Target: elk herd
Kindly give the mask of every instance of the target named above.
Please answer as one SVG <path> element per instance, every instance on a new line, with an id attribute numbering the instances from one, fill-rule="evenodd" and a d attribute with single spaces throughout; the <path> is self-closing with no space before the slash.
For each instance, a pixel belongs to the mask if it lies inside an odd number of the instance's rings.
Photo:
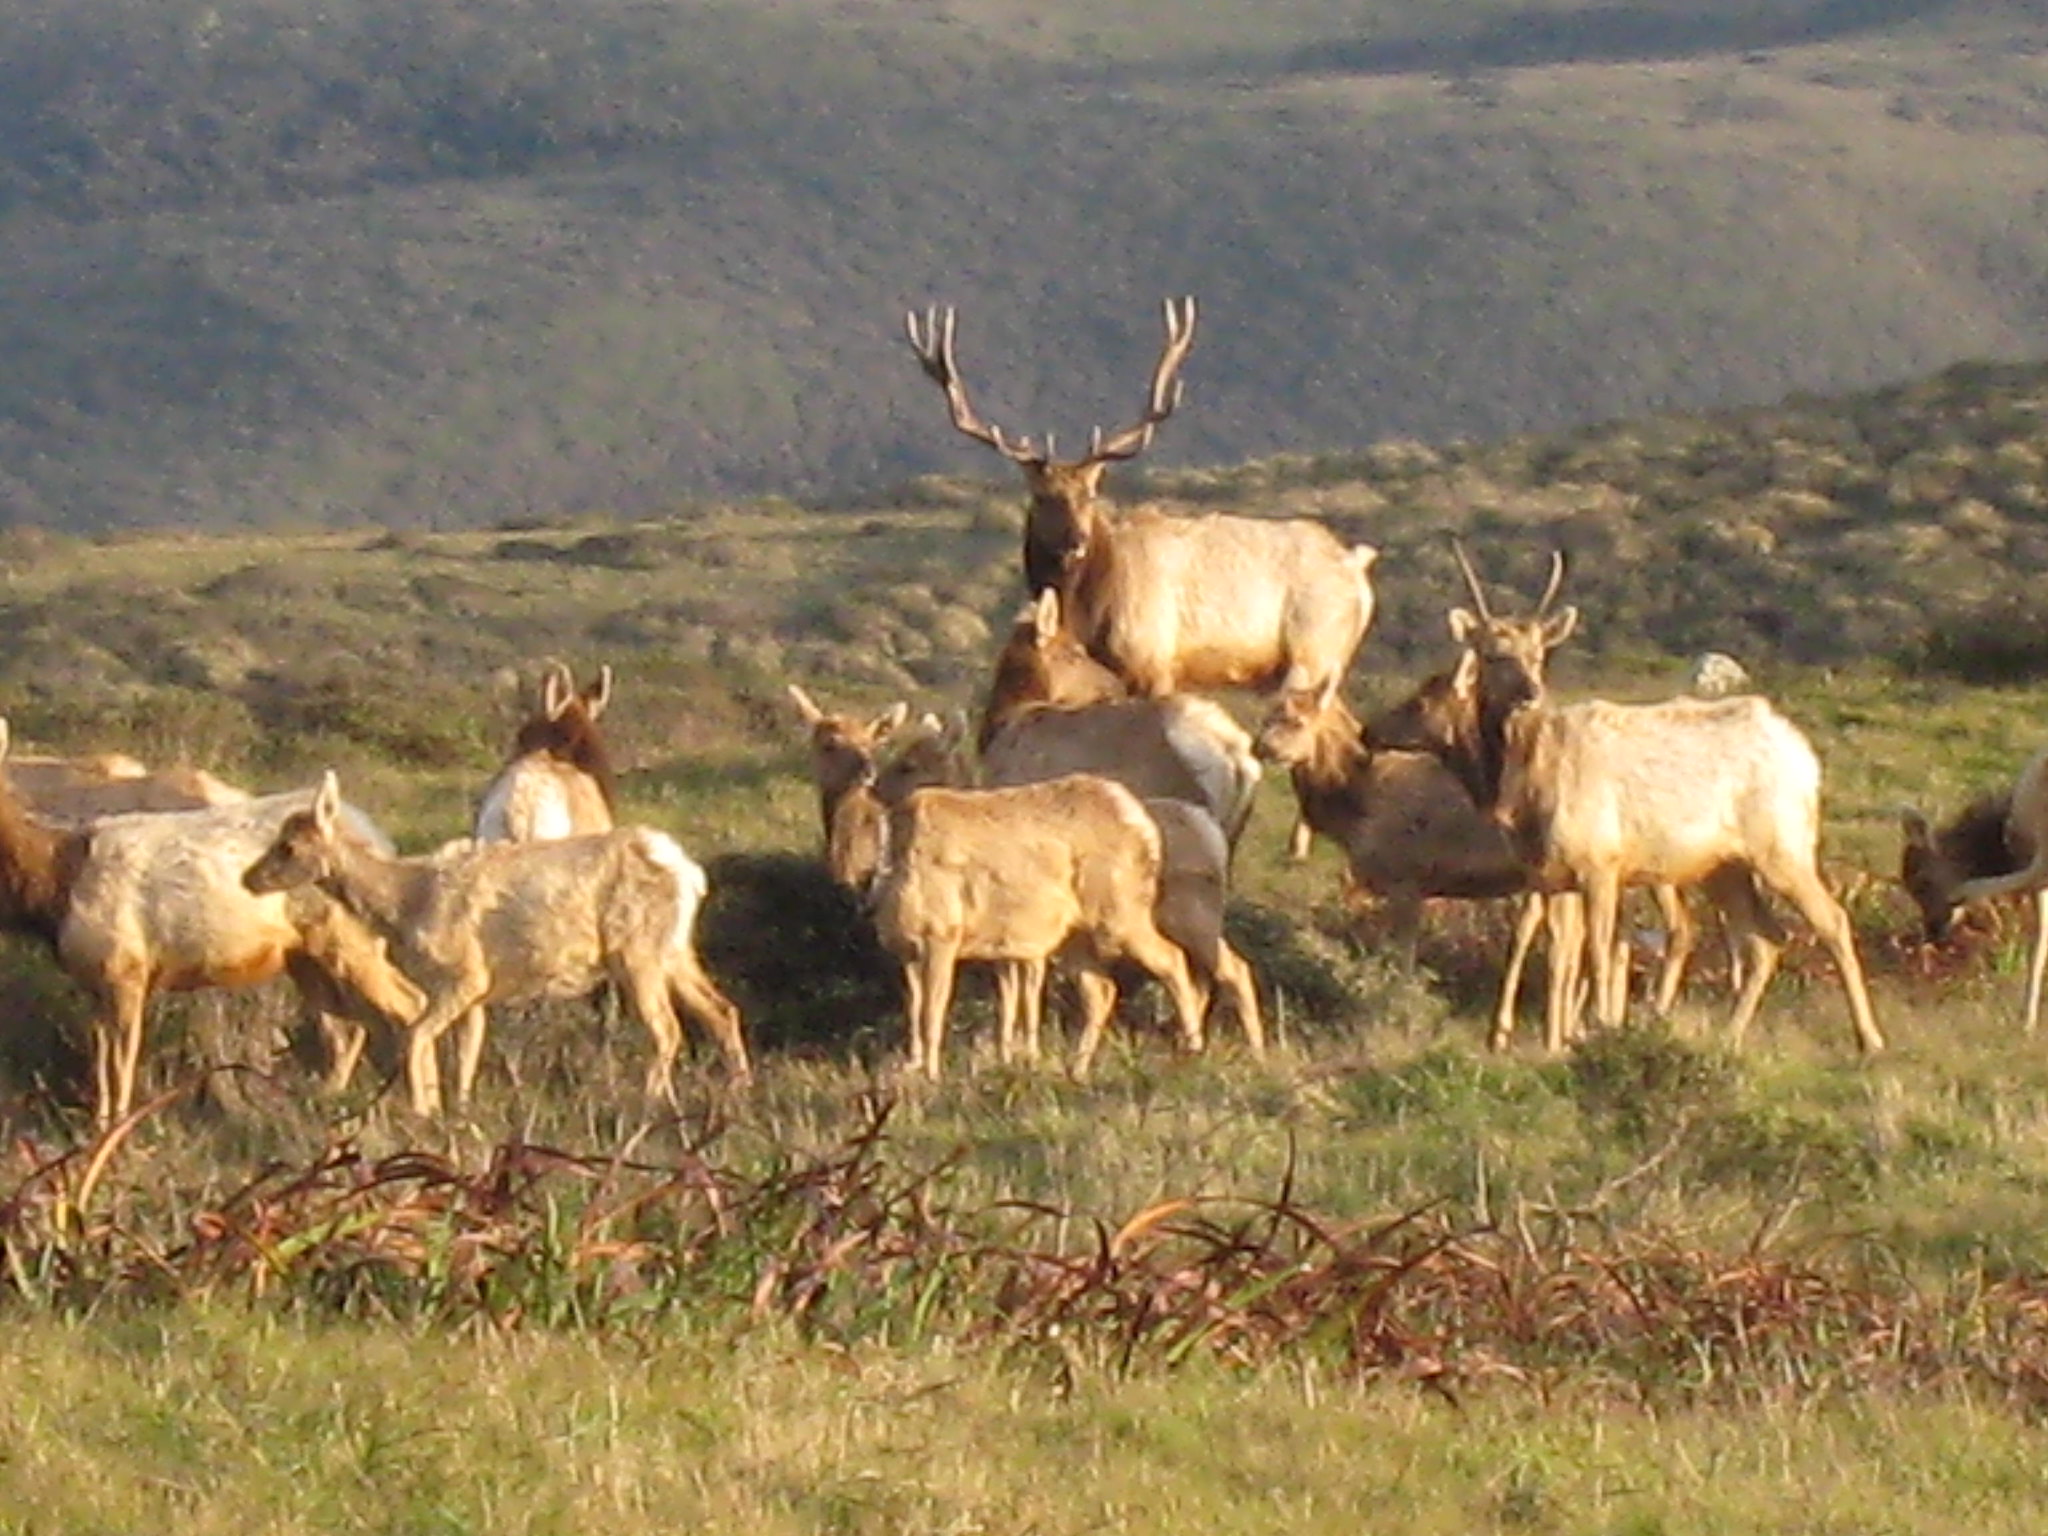
<path id="1" fill-rule="evenodd" d="M 1186 298 L 1164 305 L 1166 337 L 1139 419 L 1070 461 L 982 420 L 959 376 L 951 309 L 908 316 L 909 345 L 961 432 L 1019 466 L 1030 494 L 1021 550 L 1026 596 L 972 728 L 898 705 L 867 718 L 825 708 L 798 682 L 787 688 L 809 746 L 825 862 L 901 969 L 908 1069 L 940 1077 L 959 964 L 992 966 L 1001 1058 L 1037 1060 L 1050 978 L 1066 977 L 1081 1016 L 1070 1067 L 1085 1075 L 1133 975 L 1160 982 L 1184 1048 L 1201 1049 L 1219 1004 L 1255 1054 L 1267 1043 L 1257 977 L 1225 933 L 1232 864 L 1265 765 L 1285 769 L 1296 802 L 1297 848 L 1319 835 L 1341 851 L 1349 887 L 1385 902 L 1395 935 L 1413 936 L 1425 900 L 1509 899 L 1518 911 L 1490 1040 L 1510 1043 L 1523 967 L 1540 931 L 1549 941 L 1543 1039 L 1552 1051 L 1625 1015 L 1630 979 L 1618 912 L 1627 887 L 1652 891 L 1667 929 L 1654 1005 L 1670 1009 L 1695 943 L 1687 892 L 1701 891 L 1729 936 L 1734 1040 L 1754 1019 L 1786 939 L 1766 895 L 1793 906 L 1832 957 L 1859 1048 L 1883 1049 L 1848 917 L 1819 872 L 1821 764 L 1804 734 L 1765 698 L 1727 690 L 1731 662 L 1689 696 L 1642 704 L 1556 700 L 1545 681 L 1549 656 L 1575 632 L 1577 610 L 1559 606 L 1563 559 L 1529 615 L 1498 614 L 1462 547 L 1455 552 L 1471 605 L 1447 610 L 1453 659 L 1396 705 L 1360 720 L 1341 690 L 1374 616 L 1376 555 L 1313 520 L 1111 509 L 1100 497 L 1106 467 L 1139 455 L 1177 408 L 1198 314 Z M 506 765 L 481 793 L 471 837 L 405 858 L 328 774 L 316 788 L 252 797 L 194 769 L 152 773 L 132 760 L 11 757 L 0 719 L 0 925 L 43 941 L 88 997 L 96 1115 L 109 1122 L 132 1111 L 148 1003 L 158 993 L 289 978 L 336 1089 L 351 1080 L 371 1030 L 394 1040 L 414 1111 L 441 1110 L 440 1039 L 456 1034 L 455 1103 L 473 1090 L 491 1005 L 611 988 L 650 1039 L 647 1093 L 671 1097 L 685 1016 L 706 1030 L 735 1081 L 751 1074 L 740 1012 L 705 970 L 694 937 L 706 874 L 666 832 L 617 822 L 616 784 L 599 726 L 614 691 L 609 667 L 583 687 L 553 662 Z M 2035 1026 L 2048 959 L 2048 752 L 2013 783 L 1938 827 L 1907 811 L 1901 877 L 1937 940 L 1960 904 L 2031 891 L 2039 916 L 2024 1015 Z M 1263 694 L 1255 732 L 1204 691 Z"/>

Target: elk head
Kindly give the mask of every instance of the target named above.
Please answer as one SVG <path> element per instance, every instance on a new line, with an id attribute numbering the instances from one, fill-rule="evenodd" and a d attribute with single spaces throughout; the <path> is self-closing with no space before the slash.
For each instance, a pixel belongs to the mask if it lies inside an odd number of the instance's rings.
<path id="1" fill-rule="evenodd" d="M 1564 576 L 1563 553 L 1553 550 L 1549 580 L 1533 615 L 1525 618 L 1499 616 L 1492 612 L 1481 584 L 1460 542 L 1453 539 L 1453 551 L 1473 602 L 1473 610 L 1455 606 L 1447 616 L 1452 636 L 1478 666 L 1477 689 L 1488 710 L 1502 713 L 1543 696 L 1548 655 L 1574 632 L 1579 615 L 1575 605 L 1551 613 Z"/>
<path id="2" fill-rule="evenodd" d="M 855 788 L 873 782 L 876 763 L 883 746 L 908 718 L 908 705 L 900 700 L 868 721 L 822 710 L 801 686 L 791 683 L 786 689 L 807 728 L 826 835 L 830 839 L 834 814 L 841 800 Z"/>
<path id="3" fill-rule="evenodd" d="M 1164 301 L 1166 340 L 1153 375 L 1146 406 L 1137 423 L 1110 435 L 1093 428 L 1089 453 L 1078 460 L 1056 460 L 1050 434 L 1040 450 L 1029 436 L 1013 440 L 975 414 L 953 359 L 956 312 L 949 306 L 906 315 L 909 342 L 925 374 L 944 391 L 955 428 L 1020 466 L 1031 497 L 1025 528 L 1024 561 L 1028 590 L 1063 589 L 1071 569 L 1084 558 L 1099 536 L 1100 516 L 1096 504 L 1104 471 L 1113 462 L 1134 458 L 1148 446 L 1157 427 L 1171 415 L 1181 399 L 1179 372 L 1193 341 L 1197 315 L 1193 297 Z"/>
<path id="4" fill-rule="evenodd" d="M 2012 798 L 2005 793 L 1984 796 L 1943 826 L 1934 829 L 1916 809 L 1901 809 L 1903 835 L 1899 881 L 1920 911 L 1926 941 L 1938 944 L 1947 938 L 1957 906 L 1956 893 L 1967 880 L 2009 873 L 2027 861 L 2013 845 L 2009 819 Z"/>
<path id="5" fill-rule="evenodd" d="M 284 891 L 323 880 L 334 873 L 340 800 L 337 776 L 331 768 L 325 772 L 308 810 L 295 812 L 285 819 L 271 845 L 244 873 L 242 883 L 251 893 L 262 894 Z"/>
<path id="6" fill-rule="evenodd" d="M 1001 728 L 1022 709 L 1042 704 L 1068 708 L 1128 698 L 1130 689 L 1117 674 L 1094 659 L 1064 622 L 1060 594 L 1054 589 L 1041 590 L 1018 614 L 1011 633 L 997 657 L 977 739 L 977 748 L 984 752 Z"/>

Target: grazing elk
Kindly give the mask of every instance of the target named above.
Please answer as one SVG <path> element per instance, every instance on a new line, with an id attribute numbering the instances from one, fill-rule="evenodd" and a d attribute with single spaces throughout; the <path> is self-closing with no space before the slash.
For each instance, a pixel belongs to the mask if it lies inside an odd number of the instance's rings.
<path id="1" fill-rule="evenodd" d="M 702 869 L 667 835 L 642 827 L 529 843 L 457 841 L 429 856 L 394 860 L 339 834 L 339 784 L 329 770 L 306 809 L 287 816 L 268 848 L 244 869 L 243 885 L 257 893 L 317 886 L 392 942 L 401 967 L 427 994 L 407 1041 L 407 1071 L 414 1112 L 427 1117 L 441 1108 L 436 1042 L 449 1027 L 463 1024 L 456 1092 L 458 1104 L 467 1100 L 484 1047 L 487 1004 L 586 995 L 600 980 L 611 979 L 652 1039 L 655 1053 L 645 1081 L 647 1094 L 673 1099 L 673 1067 L 683 1041 L 676 1003 L 707 1027 L 737 1081 L 751 1074 L 739 1013 L 706 974 L 694 946 L 694 924 L 707 885 Z"/>
<path id="2" fill-rule="evenodd" d="M 1920 908 L 1928 942 L 1944 940 L 1956 909 L 1970 902 L 2031 893 L 2035 911 L 2035 934 L 2028 967 L 2023 1024 L 2029 1034 L 2036 1029 L 2040 1016 L 2044 974 L 2048 972 L 2048 751 L 2029 759 L 2009 789 L 1984 796 L 1935 830 L 1918 811 L 1903 810 L 1902 883 Z"/>
<path id="3" fill-rule="evenodd" d="M 1796 904 L 1837 960 L 1859 1045 L 1868 1053 L 1882 1049 L 1847 915 L 1818 872 L 1820 766 L 1810 742 L 1762 698 L 1678 698 L 1652 704 L 1552 703 L 1512 656 L 1485 653 L 1468 638 L 1448 688 L 1422 729 L 1480 807 L 1501 825 L 1537 887 L 1583 894 L 1594 1003 L 1603 1023 L 1619 1023 L 1626 991 L 1617 984 L 1615 943 L 1620 890 L 1630 884 L 1702 885 L 1720 909 L 1744 958 L 1729 1034 L 1739 1043 L 1777 966 L 1781 938 L 1756 889 L 1759 881 Z"/>
<path id="4" fill-rule="evenodd" d="M 954 361 L 955 312 L 949 308 L 906 317 L 910 343 L 924 372 L 944 391 L 955 428 L 1020 466 L 1032 497 L 1023 536 L 1027 590 L 1059 592 L 1068 622 L 1089 653 L 1128 682 L 1140 697 L 1159 697 L 1190 689 L 1243 686 L 1314 692 L 1343 677 L 1373 618 L 1374 597 L 1369 576 L 1377 551 L 1367 544 L 1347 548 L 1319 522 L 1225 515 L 1169 516 L 1143 510 L 1113 517 L 1099 502 L 1100 481 L 1109 464 L 1138 456 L 1181 399 L 1180 369 L 1193 342 L 1196 313 L 1193 299 L 1165 303 L 1167 341 L 1153 376 L 1148 404 L 1138 423 L 1107 437 L 1097 428 L 1087 455 L 1075 461 L 1055 460 L 1050 438 L 1042 451 L 1027 438 L 1014 441 L 980 419 L 971 406 Z"/>
<path id="5" fill-rule="evenodd" d="M 1124 784 L 1146 800 L 1174 798 L 1204 807 L 1234 847 L 1248 819 L 1261 770 L 1248 733 L 1218 704 L 1188 695 L 1132 700 L 1117 678 L 1092 660 L 1061 622 L 1059 595 L 1051 590 L 1040 593 L 1021 614 L 998 659 L 977 738 L 987 782 L 998 785 L 1040 781 L 1074 772 L 1094 772 Z"/>
<path id="6" fill-rule="evenodd" d="M 889 808 L 884 853 L 870 896 L 878 937 L 903 966 L 911 1066 L 935 1079 L 942 1071 L 943 1040 L 957 965 L 962 960 L 997 960 L 1013 971 L 1002 987 L 1005 1039 L 1013 1039 L 1020 1009 L 1029 1042 L 1050 959 L 1063 951 L 1076 968 L 1083 998 L 1084 1024 L 1072 1063 L 1076 1076 L 1086 1076 L 1114 1003 L 1117 987 L 1107 967 L 1114 959 L 1129 958 L 1163 982 L 1172 999 L 1185 1045 L 1201 1047 L 1201 999 L 1182 948 L 1162 934 L 1156 920 L 1164 856 L 1159 825 L 1126 788 L 1095 776 L 1074 775 L 1046 782 L 1000 789 L 921 788 Z"/>
<path id="7" fill-rule="evenodd" d="M 127 754 L 109 753 L 82 757 L 10 756 L 6 765 L 13 790 L 37 817 L 50 823 L 81 825 L 109 815 L 195 809 L 240 803 L 250 796 L 205 771 L 187 766 L 153 771 Z"/>
<path id="8" fill-rule="evenodd" d="M 474 836 L 481 841 L 533 841 L 610 831 L 615 824 L 615 788 L 612 767 L 596 723 L 607 708 L 612 692 L 612 671 L 608 664 L 579 692 L 567 665 L 551 661 L 542 672 L 539 710 L 522 725 L 514 742 L 514 756 L 484 789 L 475 819 Z"/>
<path id="9" fill-rule="evenodd" d="M 420 994 L 388 961 L 382 941 L 319 893 L 262 897 L 244 891 L 239 875 L 291 812 L 309 803 L 303 793 L 272 796 L 214 808 L 106 817 L 83 829 L 54 828 L 35 817 L 11 788 L 6 722 L 0 718 L 0 926 L 41 938 L 90 997 L 95 1117 L 104 1124 L 126 1115 L 132 1105 L 149 1001 L 159 992 L 248 985 L 287 973 L 309 1011 L 327 1016 L 322 1032 L 338 1046 L 328 1085 L 344 1086 L 362 1046 L 362 1031 L 343 1032 L 342 1015 L 360 1016 L 398 1031 L 408 1025 L 420 1007 Z M 347 807 L 350 840 L 383 838 L 359 813 Z"/>

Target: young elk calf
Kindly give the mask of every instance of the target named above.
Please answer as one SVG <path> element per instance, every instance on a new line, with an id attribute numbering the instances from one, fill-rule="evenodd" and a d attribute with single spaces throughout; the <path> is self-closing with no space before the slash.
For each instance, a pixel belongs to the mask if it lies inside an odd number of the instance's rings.
<path id="1" fill-rule="evenodd" d="M 483 791 L 473 832 L 478 841 L 533 841 L 610 831 L 616 823 L 614 778 L 605 744 L 596 727 L 612 695 L 612 669 L 607 665 L 579 692 L 566 665 L 551 661 L 542 673 L 540 709 L 522 725 L 514 741 L 514 756 Z"/>
<path id="2" fill-rule="evenodd" d="M 2031 893 L 2035 910 L 2035 934 L 2029 963 L 2024 1006 L 2024 1027 L 2029 1034 L 2037 1028 L 2041 1009 L 2044 973 L 2048 973 L 2048 751 L 2026 762 L 2010 789 L 1983 797 L 1935 830 L 1918 811 L 1903 811 L 1902 882 L 1920 909 L 1929 943 L 1944 940 L 1956 909 L 1971 902 Z"/>
<path id="3" fill-rule="evenodd" d="M 330 770 L 307 809 L 286 819 L 269 848 L 247 869 L 242 881 L 251 892 L 283 891 L 314 884 L 391 940 L 402 967 L 426 992 L 426 1004 L 409 1032 L 407 1070 L 414 1111 L 426 1117 L 441 1107 L 436 1042 L 458 1020 L 463 1026 L 456 1094 L 466 1102 L 482 1052 L 486 1004 L 583 995 L 604 978 L 614 982 L 654 1041 L 655 1056 L 646 1078 L 648 1094 L 673 1098 L 673 1066 L 682 1041 L 676 999 L 713 1034 L 735 1079 L 747 1079 L 750 1067 L 738 1012 L 706 975 L 694 948 L 693 927 L 706 884 L 702 869 L 665 835 L 642 827 L 534 843 L 456 843 L 429 857 L 385 858 L 338 835 L 339 789 Z"/>
<path id="4" fill-rule="evenodd" d="M 79 831 L 54 828 L 35 817 L 12 790 L 6 757 L 7 724 L 0 718 L 0 926 L 42 939 L 92 1000 L 91 1047 L 95 1077 L 94 1115 L 104 1124 L 131 1109 L 150 1000 L 160 992 L 243 986 L 288 973 L 308 1010 L 327 1015 L 321 1032 L 338 1046 L 328 1085 L 345 1085 L 362 1044 L 361 1029 L 344 1030 L 338 1016 L 351 1013 L 398 1030 L 410 1023 L 420 1004 L 419 992 L 388 963 L 383 943 L 317 891 L 293 897 L 251 895 L 240 884 L 241 869 L 266 846 L 288 814 L 308 803 L 304 795 L 273 796 L 209 809 L 106 817 Z M 361 815 L 346 807 L 353 836 L 382 838 Z"/>
<path id="5" fill-rule="evenodd" d="M 1109 962 L 1128 957 L 1163 982 L 1173 1001 L 1185 1045 L 1201 1047 L 1201 1001 L 1183 950 L 1161 933 L 1156 921 L 1163 857 L 1160 827 L 1126 788 L 1093 776 L 1074 775 L 1039 784 L 989 790 L 918 789 L 889 809 L 885 852 L 871 895 L 878 937 L 903 965 L 911 1066 L 935 1079 L 942 1071 L 943 1040 L 959 961 L 991 959 L 1016 968 L 1005 984 L 1005 1037 L 1014 1038 L 1015 1010 L 1022 1006 L 1028 1041 L 1050 959 L 1064 949 L 1079 972 L 1085 1021 L 1073 1064 L 1077 1077 L 1087 1073 L 1116 998 Z"/>
<path id="6" fill-rule="evenodd" d="M 1099 505 L 1100 481 L 1109 464 L 1137 457 L 1180 401 L 1179 371 L 1193 343 L 1196 312 L 1192 298 L 1165 304 L 1167 340 L 1153 376 L 1148 404 L 1138 424 L 1105 438 L 1098 428 L 1086 457 L 1062 463 L 1027 439 L 1013 441 L 974 414 L 954 361 L 955 314 L 950 308 L 906 317 L 911 346 L 924 372 L 945 393 L 954 428 L 1019 465 L 1031 496 L 1023 540 L 1028 592 L 1059 591 L 1069 624 L 1088 651 L 1147 698 L 1193 689 L 1244 686 L 1314 692 L 1343 677 L 1372 620 L 1375 599 L 1368 575 L 1377 553 L 1368 544 L 1347 548 L 1320 523 L 1216 514 L 1183 518 L 1142 511 L 1114 517 Z"/>
<path id="7" fill-rule="evenodd" d="M 986 778 L 993 785 L 1035 782 L 1075 772 L 1093 772 L 1122 783 L 1142 798 L 1186 801 L 1205 808 L 1233 847 L 1248 820 L 1261 771 L 1248 733 L 1219 705 L 1190 695 L 1131 700 L 1119 680 L 1091 659 L 1062 622 L 1058 593 L 1046 590 L 1022 612 L 998 659 L 977 736 Z"/>

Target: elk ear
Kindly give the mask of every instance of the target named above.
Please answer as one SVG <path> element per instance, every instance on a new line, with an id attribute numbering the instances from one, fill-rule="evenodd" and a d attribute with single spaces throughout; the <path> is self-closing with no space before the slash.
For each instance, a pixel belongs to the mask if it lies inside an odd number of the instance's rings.
<path id="1" fill-rule="evenodd" d="M 908 717 L 908 702 L 899 700 L 873 719 L 869 729 L 874 742 L 879 745 L 903 726 Z"/>
<path id="2" fill-rule="evenodd" d="M 824 716 L 823 711 L 819 708 L 803 688 L 797 684 L 791 683 L 787 685 L 787 693 L 794 703 L 806 726 L 815 726 Z"/>
<path id="3" fill-rule="evenodd" d="M 340 795 L 337 775 L 332 768 L 326 770 L 313 799 L 311 809 L 315 824 L 323 836 L 332 836 L 339 813 Z"/>
<path id="4" fill-rule="evenodd" d="M 0 761 L 4 761 L 8 753 L 11 742 L 11 735 L 8 722 L 5 717 L 0 717 Z"/>
<path id="5" fill-rule="evenodd" d="M 1465 646 L 1482 627 L 1482 622 L 1476 614 L 1464 607 L 1456 607 L 1448 611 L 1447 619 L 1449 631 L 1454 641 Z"/>
<path id="6" fill-rule="evenodd" d="M 1553 649 L 1564 642 L 1575 631 L 1579 615 L 1576 606 L 1572 605 L 1565 608 L 1545 622 L 1542 633 L 1543 645 L 1546 651 Z"/>
<path id="7" fill-rule="evenodd" d="M 1350 557 L 1358 573 L 1363 575 L 1371 570 L 1377 561 L 1380 552 L 1377 547 L 1367 544 L 1351 546 Z"/>
<path id="8" fill-rule="evenodd" d="M 602 664 L 595 679 L 583 689 L 582 697 L 586 712 L 594 723 L 608 706 L 612 694 L 613 682 L 613 668 L 608 664 Z"/>
<path id="9" fill-rule="evenodd" d="M 1453 697 L 1466 701 L 1476 695 L 1479 678 L 1480 662 L 1476 651 L 1469 649 L 1462 651 L 1452 673 L 1450 684 Z"/>
<path id="10" fill-rule="evenodd" d="M 1040 592 L 1032 603 L 1030 612 L 1035 639 L 1039 645 L 1047 644 L 1057 636 L 1061 626 L 1061 607 L 1059 593 L 1055 588 L 1048 587 Z"/>
<path id="11" fill-rule="evenodd" d="M 1900 818 L 1907 846 L 1912 847 L 1927 847 L 1931 842 L 1931 830 L 1924 816 L 1915 809 L 1909 807 L 1900 809 Z"/>

